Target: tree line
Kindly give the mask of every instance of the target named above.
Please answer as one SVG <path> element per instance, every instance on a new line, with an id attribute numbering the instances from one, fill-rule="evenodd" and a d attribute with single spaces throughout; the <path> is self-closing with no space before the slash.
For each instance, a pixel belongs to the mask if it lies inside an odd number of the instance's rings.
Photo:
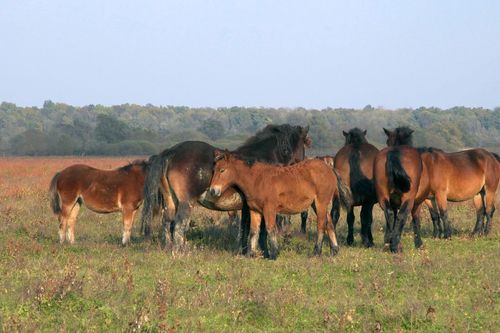
<path id="1" fill-rule="evenodd" d="M 498 152 L 500 148 L 500 108 L 493 109 L 461 107 L 447 109 L 427 108 L 389 110 L 368 105 L 362 109 L 330 108 L 320 110 L 299 108 L 251 108 L 247 107 L 195 108 L 180 106 L 162 106 L 125 104 L 112 106 L 90 105 L 79 107 L 47 101 L 40 107 L 22 107 L 6 102 L 0 103 L 0 154 L 8 155 L 146 155 L 155 153 L 184 140 L 202 140 L 217 146 L 231 149 L 236 147 L 257 131 L 270 123 L 309 126 L 313 145 L 310 154 L 333 154 L 344 144 L 342 130 L 359 127 L 368 131 L 367 138 L 378 147 L 385 147 L 385 136 L 381 127 L 391 128 L 404 125 L 415 128 L 415 144 L 419 146 L 432 146 L 451 151 L 472 147 L 483 147 Z"/>

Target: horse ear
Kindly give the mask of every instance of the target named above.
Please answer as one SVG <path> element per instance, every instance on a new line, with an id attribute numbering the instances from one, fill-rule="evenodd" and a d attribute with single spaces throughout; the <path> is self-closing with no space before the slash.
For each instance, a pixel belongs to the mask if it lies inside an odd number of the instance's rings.
<path id="1" fill-rule="evenodd" d="M 342 132 L 345 137 L 349 136 L 348 135 L 348 133 L 343 130 Z"/>
<path id="2" fill-rule="evenodd" d="M 224 158 L 225 160 L 229 160 L 232 156 L 228 149 L 225 149 L 224 152 Z"/>
<path id="3" fill-rule="evenodd" d="M 218 149 L 215 149 L 214 154 L 214 161 L 216 162 L 224 158 L 225 158 L 226 154 L 226 152 Z"/>
<path id="4" fill-rule="evenodd" d="M 365 130 L 364 129 L 363 133 L 366 137 L 367 131 L 368 130 Z"/>
<path id="5" fill-rule="evenodd" d="M 387 136 L 390 136 L 391 132 L 392 131 L 390 131 L 385 128 L 383 128 L 384 131 Z"/>

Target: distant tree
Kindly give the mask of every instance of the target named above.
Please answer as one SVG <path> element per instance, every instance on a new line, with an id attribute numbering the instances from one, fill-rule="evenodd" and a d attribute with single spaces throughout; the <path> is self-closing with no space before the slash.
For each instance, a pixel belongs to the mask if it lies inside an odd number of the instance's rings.
<path id="1" fill-rule="evenodd" d="M 12 138 L 10 142 L 11 146 L 11 150 L 13 154 L 18 155 L 45 155 L 47 152 L 49 147 L 48 138 L 44 133 L 37 129 L 29 129 L 24 132 Z"/>
<path id="2" fill-rule="evenodd" d="M 124 122 L 114 117 L 109 115 L 99 114 L 97 117 L 97 125 L 95 129 L 96 138 L 101 141 L 108 143 L 114 143 L 122 141 L 127 139 L 130 135 L 130 129 L 128 125 Z"/>
<path id="3" fill-rule="evenodd" d="M 225 129 L 223 125 L 219 120 L 213 119 L 208 119 L 203 122 L 201 128 L 200 126 L 199 130 L 213 140 L 217 140 L 225 136 Z"/>

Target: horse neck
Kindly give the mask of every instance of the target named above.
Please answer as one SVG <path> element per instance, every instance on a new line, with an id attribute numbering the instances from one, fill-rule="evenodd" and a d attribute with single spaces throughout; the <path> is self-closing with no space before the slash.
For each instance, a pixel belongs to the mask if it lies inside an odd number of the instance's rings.
<path id="1" fill-rule="evenodd" d="M 238 160 L 233 165 L 235 173 L 236 171 L 237 176 L 234 181 L 234 184 L 240 188 L 246 195 L 254 193 L 255 186 L 254 185 L 257 178 L 261 177 L 266 166 L 265 164 L 257 162 L 253 165 L 251 167 L 245 164 L 245 162 Z"/>

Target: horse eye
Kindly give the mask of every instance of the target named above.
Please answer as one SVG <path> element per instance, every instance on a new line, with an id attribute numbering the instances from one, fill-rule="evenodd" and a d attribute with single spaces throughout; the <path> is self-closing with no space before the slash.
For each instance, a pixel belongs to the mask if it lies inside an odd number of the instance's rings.
<path id="1" fill-rule="evenodd" d="M 226 169 L 220 169 L 220 173 L 223 173 L 225 170 Z"/>

